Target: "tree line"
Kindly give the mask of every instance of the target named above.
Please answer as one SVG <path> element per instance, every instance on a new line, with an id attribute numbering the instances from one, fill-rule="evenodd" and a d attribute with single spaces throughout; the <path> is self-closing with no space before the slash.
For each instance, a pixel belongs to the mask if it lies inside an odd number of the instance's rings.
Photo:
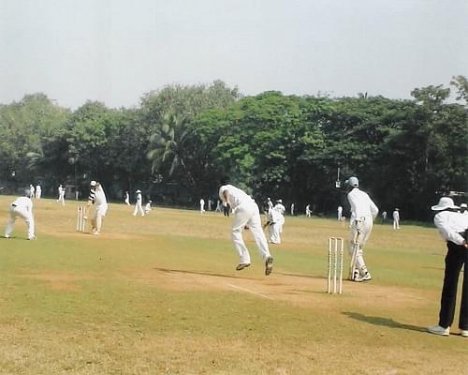
<path id="1" fill-rule="evenodd" d="M 389 211 L 398 206 L 406 219 L 427 219 L 429 205 L 440 195 L 453 191 L 462 192 L 467 190 L 468 128 L 468 80 L 463 76 L 456 76 L 446 88 L 442 85 L 414 89 L 411 93 L 412 99 L 398 100 L 364 94 L 340 98 L 287 95 L 275 91 L 265 92 L 255 96 L 244 96 L 220 80 L 207 85 L 172 85 L 142 95 L 138 108 L 108 108 L 103 103 L 89 101 L 75 110 L 61 107 L 42 93 L 24 96 L 21 101 L 0 105 L 0 184 L 6 192 L 31 184 L 41 184 L 46 195 L 54 195 L 59 184 L 76 185 L 83 195 L 91 178 L 101 181 L 111 199 L 120 200 L 125 192 L 140 189 L 157 204 L 193 207 L 200 197 L 215 199 L 220 179 L 226 176 L 234 183 L 250 192 L 257 200 L 281 198 L 286 202 L 295 204 L 297 211 L 310 204 L 316 214 L 327 214 L 336 211 L 336 206 L 346 204 L 344 188 L 336 188 L 337 179 L 343 180 L 352 175 L 359 176 L 363 190 L 368 191 L 381 209 Z"/>

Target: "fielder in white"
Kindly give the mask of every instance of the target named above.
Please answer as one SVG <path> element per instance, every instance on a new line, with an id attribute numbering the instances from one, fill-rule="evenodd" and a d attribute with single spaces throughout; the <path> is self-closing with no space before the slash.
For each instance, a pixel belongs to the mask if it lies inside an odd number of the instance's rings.
<path id="1" fill-rule="evenodd" d="M 370 236 L 373 226 L 373 220 L 377 217 L 379 210 L 368 194 L 359 189 L 359 180 L 355 177 L 351 177 L 345 182 L 351 189 L 348 194 L 347 197 L 351 207 L 351 218 L 350 227 L 351 231 L 349 252 L 351 257 L 350 279 L 357 282 L 371 280 L 371 276 L 366 266 L 363 255 L 363 248 Z"/>
<path id="2" fill-rule="evenodd" d="M 265 275 L 269 275 L 272 271 L 273 258 L 270 253 L 267 241 L 262 228 L 261 219 L 259 209 L 257 204 L 250 196 L 240 189 L 230 184 L 225 184 L 219 188 L 219 196 L 224 204 L 229 204 L 233 213 L 234 217 L 231 236 L 234 246 L 240 258 L 240 262 L 236 268 L 239 271 L 250 266 L 251 262 L 250 254 L 244 242 L 242 234 L 243 229 L 248 226 L 255 240 L 257 247 L 265 265 Z"/>
<path id="3" fill-rule="evenodd" d="M 400 229 L 400 218 L 399 209 L 397 208 L 396 207 L 392 214 L 393 218 L 393 230 Z"/>
<path id="4" fill-rule="evenodd" d="M 63 207 L 64 204 L 65 206 L 65 188 L 60 184 L 58 188 L 58 198 L 57 203 L 61 203 Z"/>
<path id="5" fill-rule="evenodd" d="M 283 231 L 283 227 L 285 222 L 285 218 L 284 216 L 286 209 L 284 205 L 282 204 L 282 200 L 280 199 L 278 199 L 273 209 L 277 210 L 278 214 L 279 214 L 278 218 L 279 226 L 278 228 L 280 235 Z"/>
<path id="6" fill-rule="evenodd" d="M 135 215 L 139 214 L 144 217 L 145 213 L 142 206 L 142 199 L 141 190 L 137 190 L 136 193 L 136 201 L 135 208 L 133 214 L 133 216 L 137 216 Z"/>
<path id="7" fill-rule="evenodd" d="M 268 231 L 268 242 L 274 244 L 281 244 L 280 223 L 281 219 L 279 211 L 273 208 L 269 208 L 267 215 L 267 221 L 264 227 L 266 227 Z"/>
<path id="8" fill-rule="evenodd" d="M 93 203 L 95 209 L 93 218 L 91 221 L 93 234 L 99 235 L 101 231 L 102 223 L 103 219 L 106 215 L 108 207 L 106 196 L 101 184 L 95 181 L 91 181 L 90 186 L 90 192 L 88 200 L 88 210 Z"/>
<path id="9" fill-rule="evenodd" d="M 145 206 L 145 210 L 144 208 L 145 214 L 149 214 L 152 210 L 152 202 L 150 199 Z"/>
<path id="10" fill-rule="evenodd" d="M 29 198 L 30 194 L 29 189 L 24 196 L 18 198 L 10 205 L 9 214 L 9 219 L 6 226 L 5 233 L 5 238 L 10 238 L 13 232 L 15 224 L 17 217 L 22 218 L 25 222 L 27 226 L 28 236 L 28 240 L 35 240 L 35 225 L 34 218 L 32 210 L 33 206 L 32 200 Z"/>

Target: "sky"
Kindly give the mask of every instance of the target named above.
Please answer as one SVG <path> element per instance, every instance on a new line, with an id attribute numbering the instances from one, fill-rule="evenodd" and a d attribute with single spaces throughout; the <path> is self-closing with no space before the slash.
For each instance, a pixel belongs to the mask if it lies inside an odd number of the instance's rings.
<path id="1" fill-rule="evenodd" d="M 407 99 L 414 88 L 438 85 L 448 86 L 453 76 L 460 75 L 468 76 L 468 0 L 0 0 L 0 104 L 6 104 L 21 100 L 25 94 L 43 93 L 62 106 L 75 109 L 89 100 L 102 102 L 110 107 L 138 107 L 144 94 L 174 84 L 189 85 L 206 84 L 220 79 L 246 96 L 272 90 L 298 95 L 354 96 L 365 92 L 394 99 Z"/>

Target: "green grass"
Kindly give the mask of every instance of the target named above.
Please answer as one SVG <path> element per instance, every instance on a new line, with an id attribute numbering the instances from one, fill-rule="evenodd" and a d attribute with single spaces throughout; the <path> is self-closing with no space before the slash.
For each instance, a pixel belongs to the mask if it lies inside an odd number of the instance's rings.
<path id="1" fill-rule="evenodd" d="M 146 217 L 133 217 L 131 208 L 118 204 L 111 205 L 101 237 L 74 232 L 76 202 L 68 202 L 64 208 L 52 200 L 35 201 L 38 240 L 27 242 L 24 223 L 18 222 L 14 239 L 0 239 L 0 374 L 413 374 L 462 373 L 467 370 L 463 359 L 468 353 L 467 340 L 455 334 L 448 338 L 435 337 L 424 332 L 425 326 L 436 324 L 443 273 L 445 248 L 435 229 L 402 224 L 401 231 L 393 231 L 390 226 L 375 225 L 370 241 L 365 250 L 367 262 L 374 279 L 365 285 L 345 281 L 343 296 L 330 296 L 325 293 L 328 236 L 348 237 L 348 227 L 333 220 L 301 217 L 287 218 L 282 244 L 271 248 L 275 261 L 273 275 L 263 276 L 263 265 L 248 231 L 245 235 L 253 261 L 251 267 L 239 273 L 234 270 L 238 260 L 229 239 L 230 219 L 210 212 L 202 216 L 196 211 L 156 209 Z M 12 198 L 1 196 L 0 213 L 6 220 L 8 205 Z"/>

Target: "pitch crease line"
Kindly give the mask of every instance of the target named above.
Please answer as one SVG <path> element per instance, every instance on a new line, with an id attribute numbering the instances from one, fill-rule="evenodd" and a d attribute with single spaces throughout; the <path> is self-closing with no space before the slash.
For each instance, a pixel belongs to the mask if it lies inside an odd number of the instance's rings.
<path id="1" fill-rule="evenodd" d="M 226 284 L 229 286 L 235 289 L 241 290 L 254 295 L 262 297 L 267 299 L 274 300 L 274 298 L 268 296 L 260 293 L 258 293 L 254 291 L 244 288 L 231 284 Z"/>

